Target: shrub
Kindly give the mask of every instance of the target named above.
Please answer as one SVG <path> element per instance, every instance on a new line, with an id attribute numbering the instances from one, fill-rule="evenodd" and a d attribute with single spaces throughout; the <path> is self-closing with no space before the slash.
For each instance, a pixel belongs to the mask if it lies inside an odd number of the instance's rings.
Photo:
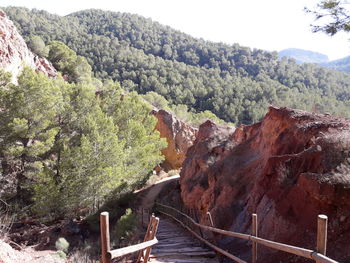
<path id="1" fill-rule="evenodd" d="M 59 250 L 58 252 L 57 250 L 57 255 L 61 258 L 66 259 L 67 257 L 66 253 L 61 250 Z"/>
<path id="2" fill-rule="evenodd" d="M 118 221 L 116 225 L 115 233 L 116 241 L 119 242 L 124 239 L 126 239 L 130 237 L 131 236 L 136 225 L 136 222 L 137 218 L 136 214 L 132 213 L 132 209 L 128 208 L 125 213 Z"/>
<path id="3" fill-rule="evenodd" d="M 65 238 L 61 237 L 55 242 L 55 246 L 58 251 L 62 251 L 62 252 L 66 253 L 68 252 L 69 244 L 67 240 Z"/>

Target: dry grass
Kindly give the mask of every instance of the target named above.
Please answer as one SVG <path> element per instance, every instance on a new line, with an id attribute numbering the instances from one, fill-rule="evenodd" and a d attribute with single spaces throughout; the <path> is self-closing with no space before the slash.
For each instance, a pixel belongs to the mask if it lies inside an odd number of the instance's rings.
<path id="1" fill-rule="evenodd" d="M 150 186 L 156 183 L 161 180 L 166 178 L 169 177 L 179 174 L 179 170 L 170 170 L 170 171 L 166 173 L 167 172 L 162 171 L 158 174 L 154 174 L 150 177 L 146 183 L 146 186 Z"/>
<path id="2" fill-rule="evenodd" d="M 95 263 L 100 262 L 97 260 L 92 258 L 91 253 L 89 252 L 85 249 L 79 249 L 77 250 L 76 250 L 72 253 L 69 256 L 67 262 L 72 263 Z"/>

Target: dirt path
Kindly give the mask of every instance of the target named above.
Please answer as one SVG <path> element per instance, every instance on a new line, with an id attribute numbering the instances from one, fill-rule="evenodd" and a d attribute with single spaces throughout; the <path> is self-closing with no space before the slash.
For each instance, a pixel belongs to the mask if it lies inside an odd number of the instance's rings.
<path id="1" fill-rule="evenodd" d="M 141 204 L 140 202 L 140 207 L 147 209 L 152 208 L 157 197 L 160 192 L 164 186 L 174 181 L 179 180 L 180 176 L 178 175 L 173 175 L 175 176 L 168 177 L 161 180 L 156 183 L 148 188 L 144 190 L 142 190 L 146 192 L 142 197 Z"/>

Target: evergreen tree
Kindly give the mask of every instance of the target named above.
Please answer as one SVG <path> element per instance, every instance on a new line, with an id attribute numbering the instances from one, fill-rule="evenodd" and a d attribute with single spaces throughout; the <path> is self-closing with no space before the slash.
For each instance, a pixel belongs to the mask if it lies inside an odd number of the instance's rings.
<path id="1" fill-rule="evenodd" d="M 133 190 L 145 181 L 153 168 L 163 160 L 160 151 L 167 144 L 154 129 L 156 121 L 150 114 L 150 107 L 135 93 L 124 93 L 118 84 L 110 81 L 103 85 L 98 81 L 84 82 L 83 84 L 67 83 L 60 77 L 53 80 L 26 67 L 18 79 L 18 85 L 10 84 L 10 75 L 0 72 L 0 82 L 4 88 L 0 89 L 0 101 L 3 107 L 0 113 L 0 154 L 2 173 L 15 175 L 28 184 L 29 195 L 18 197 L 29 203 L 28 197 L 33 196 L 34 205 L 33 211 L 39 215 L 52 217 L 63 216 L 68 217 L 75 216 L 87 209 L 94 211 L 113 193 L 128 192 Z M 102 95 L 96 95 L 97 88 L 102 90 Z"/>
<path id="2" fill-rule="evenodd" d="M 346 1 L 332 0 L 322 0 L 317 6 L 316 10 L 312 10 L 305 8 L 306 12 L 314 14 L 317 21 L 320 21 L 321 24 L 317 25 L 313 25 L 313 32 L 317 32 L 321 31 L 332 36 L 336 34 L 336 33 L 340 31 L 349 32 L 350 30 L 350 11 L 346 7 Z"/>
<path id="3" fill-rule="evenodd" d="M 36 54 L 41 57 L 47 57 L 49 53 L 49 47 L 46 46 L 44 41 L 43 40 L 40 36 L 31 36 L 28 42 L 28 46 L 30 50 Z"/>
<path id="4" fill-rule="evenodd" d="M 1 89 L 1 94 L 2 109 L 0 112 L 0 126 L 2 137 L 1 146 L 1 156 L 3 157 L 4 167 L 24 176 L 29 177 L 42 170 L 42 162 L 46 160 L 46 155 L 53 146 L 58 129 L 55 123 L 57 114 L 63 110 L 64 104 L 63 97 L 60 89 L 50 80 L 44 74 L 36 74 L 30 68 L 25 68 L 19 77 L 18 81 L 18 85 L 7 85 L 7 88 Z"/>

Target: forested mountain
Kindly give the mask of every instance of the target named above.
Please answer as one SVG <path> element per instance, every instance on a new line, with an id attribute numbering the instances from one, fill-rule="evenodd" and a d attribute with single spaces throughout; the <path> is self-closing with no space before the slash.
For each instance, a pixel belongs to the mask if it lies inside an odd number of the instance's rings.
<path id="1" fill-rule="evenodd" d="M 299 49 L 295 48 L 288 48 L 290 49 L 285 49 L 280 51 L 278 54 L 280 58 L 285 57 L 290 57 L 295 59 L 297 63 L 301 64 L 302 63 L 326 63 L 329 61 L 328 56 L 325 55 L 320 53 L 308 50 Z"/>
<path id="2" fill-rule="evenodd" d="M 322 65 L 330 68 L 335 70 L 347 72 L 350 72 L 350 56 L 343 58 L 337 60 L 331 61 L 327 63 L 322 63 Z"/>
<path id="3" fill-rule="evenodd" d="M 267 106 L 271 104 L 350 116 L 349 100 L 350 96 L 350 74 L 334 71 L 312 64 L 297 65 L 293 60 L 287 58 L 279 59 L 277 52 L 268 52 L 256 49 L 252 50 L 237 44 L 231 45 L 210 42 L 195 38 L 137 15 L 96 10 L 88 10 L 74 13 L 64 17 L 50 14 L 44 11 L 32 10 L 21 8 L 4 8 L 8 15 L 16 24 L 22 35 L 30 41 L 34 35 L 41 37 L 47 45 L 52 40 L 62 41 L 80 55 L 86 57 L 96 77 L 103 78 L 111 78 L 120 82 L 125 89 L 144 93 L 154 91 L 165 97 L 173 104 L 185 104 L 195 111 L 209 110 L 227 121 L 247 124 L 258 120 L 265 114 Z"/>

